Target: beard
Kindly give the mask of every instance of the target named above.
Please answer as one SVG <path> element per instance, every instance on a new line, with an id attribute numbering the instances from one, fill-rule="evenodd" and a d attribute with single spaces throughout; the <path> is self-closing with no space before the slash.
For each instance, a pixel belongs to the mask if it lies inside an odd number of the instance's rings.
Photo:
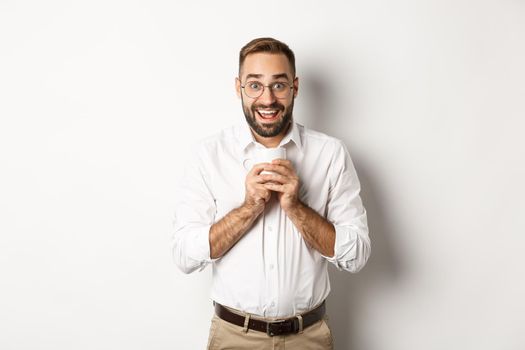
<path id="1" fill-rule="evenodd" d="M 259 136 L 264 137 L 273 137 L 279 135 L 289 124 L 292 119 L 292 114 L 293 110 L 294 100 L 292 100 L 291 104 L 286 112 L 280 119 L 273 123 L 267 123 L 263 124 L 258 122 L 256 118 L 257 108 L 262 107 L 278 109 L 281 113 L 286 109 L 283 105 L 277 102 L 275 102 L 270 105 L 266 106 L 258 104 L 259 105 L 254 104 L 249 108 L 243 104 L 243 110 L 246 120 L 249 125 Z"/>

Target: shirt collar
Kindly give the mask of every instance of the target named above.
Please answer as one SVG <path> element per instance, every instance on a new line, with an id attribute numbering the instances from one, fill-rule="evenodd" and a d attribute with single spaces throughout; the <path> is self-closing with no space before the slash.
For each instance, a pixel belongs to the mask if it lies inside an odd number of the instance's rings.
<path id="1" fill-rule="evenodd" d="M 249 126 L 245 121 L 239 128 L 238 135 L 239 144 L 240 148 L 244 151 L 251 144 L 256 142 L 251 132 L 251 130 Z"/>
<path id="2" fill-rule="evenodd" d="M 256 141 L 254 137 L 248 124 L 245 121 L 239 129 L 239 133 L 238 137 L 241 150 L 245 151 L 251 144 L 256 144 Z M 285 145 L 291 141 L 297 146 L 300 151 L 302 151 L 302 143 L 301 136 L 299 130 L 298 124 L 292 120 L 291 128 L 284 137 L 281 141 L 279 146 Z"/>

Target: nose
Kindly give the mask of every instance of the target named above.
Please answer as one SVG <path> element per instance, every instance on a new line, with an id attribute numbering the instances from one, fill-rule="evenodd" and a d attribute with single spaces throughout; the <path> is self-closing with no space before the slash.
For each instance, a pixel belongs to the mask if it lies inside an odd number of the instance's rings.
<path id="1" fill-rule="evenodd" d="M 268 105 L 273 103 L 277 100 L 276 99 L 270 87 L 266 86 L 263 91 L 262 95 L 260 97 L 259 95 L 258 101 L 264 104 Z"/>

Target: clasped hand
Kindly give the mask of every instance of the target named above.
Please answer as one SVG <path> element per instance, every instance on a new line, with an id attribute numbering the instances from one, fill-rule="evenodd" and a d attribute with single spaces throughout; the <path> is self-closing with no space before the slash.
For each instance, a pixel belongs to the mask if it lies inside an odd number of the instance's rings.
<path id="1" fill-rule="evenodd" d="M 246 178 L 246 189 L 245 204 L 257 209 L 258 212 L 262 212 L 266 203 L 270 199 L 272 191 L 276 192 L 281 206 L 285 212 L 293 208 L 299 204 L 298 194 L 300 185 L 298 177 L 292 165 L 291 161 L 282 159 L 276 159 L 269 163 L 260 163 L 253 166 Z M 264 171 L 272 172 L 269 174 L 260 174 Z"/>

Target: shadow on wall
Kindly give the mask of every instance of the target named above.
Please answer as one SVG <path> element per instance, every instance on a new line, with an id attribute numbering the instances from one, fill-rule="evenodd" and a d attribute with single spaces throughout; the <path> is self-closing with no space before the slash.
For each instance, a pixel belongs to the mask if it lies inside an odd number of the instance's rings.
<path id="1" fill-rule="evenodd" d="M 361 196 L 367 212 L 370 235 L 372 246 L 372 254 L 366 266 L 357 274 L 340 271 L 330 264 L 329 271 L 332 290 L 327 302 L 329 322 L 332 329 L 335 342 L 335 350 L 358 350 L 364 347 L 363 340 L 359 333 L 361 320 L 366 319 L 367 313 L 365 301 L 370 300 L 365 295 L 375 288 L 387 286 L 399 282 L 402 272 L 402 266 L 401 255 L 395 251 L 395 244 L 391 241 L 392 233 L 396 231 L 388 217 L 388 208 L 384 208 L 380 187 L 372 161 L 362 158 L 350 149 L 351 156 L 357 171 L 361 184 Z M 349 101 L 347 97 L 349 92 L 337 93 L 328 84 L 328 79 L 323 79 L 321 74 L 310 72 L 304 76 L 302 84 L 307 85 L 310 92 L 309 96 L 301 102 L 306 105 L 307 115 L 301 116 L 306 126 L 313 129 L 330 134 L 332 130 L 336 130 L 337 117 L 329 114 L 345 113 L 345 121 L 352 122 L 352 116 L 348 114 Z M 341 137 L 339 132 L 339 137 L 349 146 L 349 137 Z M 338 111 L 337 105 L 346 107 L 344 111 Z"/>

